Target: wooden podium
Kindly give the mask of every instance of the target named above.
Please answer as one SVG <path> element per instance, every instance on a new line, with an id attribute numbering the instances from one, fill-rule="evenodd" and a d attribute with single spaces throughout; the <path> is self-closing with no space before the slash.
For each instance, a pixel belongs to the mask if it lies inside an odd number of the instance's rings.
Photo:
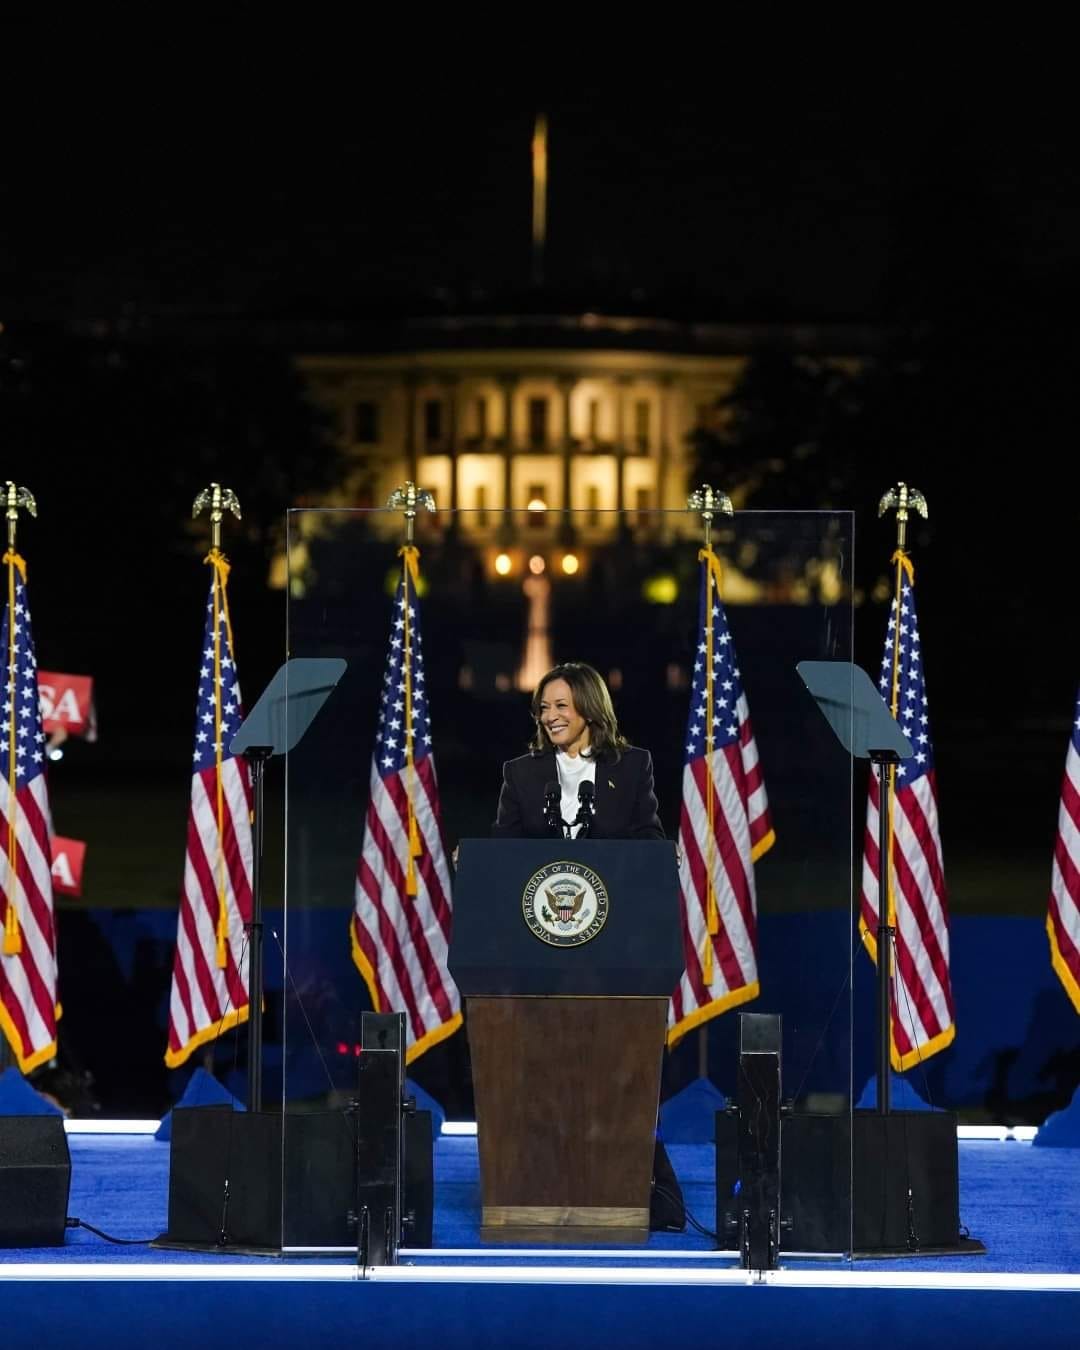
<path id="1" fill-rule="evenodd" d="M 648 1236 L 651 1181 L 668 1001 L 683 969 L 675 846 L 667 841 L 520 840 L 465 840 L 460 845 L 449 968 L 466 1002 L 479 1142 L 483 1241 L 564 1245 L 644 1243 Z"/>

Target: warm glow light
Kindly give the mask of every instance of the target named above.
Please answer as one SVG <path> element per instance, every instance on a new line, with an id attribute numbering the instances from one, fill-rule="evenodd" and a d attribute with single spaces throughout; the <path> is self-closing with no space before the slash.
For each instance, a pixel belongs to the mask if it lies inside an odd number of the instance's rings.
<path id="1" fill-rule="evenodd" d="M 579 561 L 576 555 L 569 553 L 563 556 L 561 564 L 563 572 L 567 575 L 571 576 L 577 573 L 579 569 Z"/>
<path id="2" fill-rule="evenodd" d="M 669 574 L 661 574 L 649 578 L 643 583 L 642 592 L 647 602 L 654 604 L 672 604 L 676 601 L 678 594 L 678 585 L 675 577 Z"/>
<path id="3" fill-rule="evenodd" d="M 547 510 L 547 504 L 542 498 L 532 498 L 527 505 L 527 510 L 531 512 L 542 512 Z"/>
<path id="4" fill-rule="evenodd" d="M 512 561 L 509 555 L 505 553 L 501 553 L 496 556 L 494 564 L 496 572 L 501 576 L 505 576 L 510 573 L 512 566 Z"/>
<path id="5" fill-rule="evenodd" d="M 543 573 L 545 569 L 545 561 L 543 557 L 539 555 L 533 555 L 529 560 L 529 569 L 535 575 L 539 575 Z"/>

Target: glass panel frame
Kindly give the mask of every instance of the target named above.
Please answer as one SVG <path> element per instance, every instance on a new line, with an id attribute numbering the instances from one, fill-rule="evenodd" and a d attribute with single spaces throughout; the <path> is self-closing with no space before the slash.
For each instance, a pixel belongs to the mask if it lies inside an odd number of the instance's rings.
<path id="1" fill-rule="evenodd" d="M 684 751 L 698 634 L 702 519 L 689 511 L 501 511 L 491 509 L 420 514 L 416 522 L 425 673 L 447 852 L 461 839 L 489 834 L 504 761 L 524 752 L 532 730 L 527 693 L 555 661 L 574 658 L 594 664 L 611 688 L 622 728 L 652 753 L 661 818 L 669 838 L 679 837 L 684 791 Z M 722 597 L 745 691 L 777 841 L 756 863 L 759 995 L 688 1031 L 665 1057 L 664 1096 L 690 1088 L 703 1069 L 729 1099 L 738 1096 L 738 1012 L 777 1012 L 782 1020 L 782 1096 L 797 1109 L 850 1121 L 855 1098 L 853 1017 L 873 1019 L 873 1008 L 855 1008 L 853 970 L 857 915 L 854 864 L 856 840 L 855 764 L 835 739 L 794 672 L 799 659 L 853 660 L 853 515 L 848 512 L 742 512 L 713 526 Z M 299 1114 L 344 1112 L 356 1097 L 365 956 L 351 927 L 388 642 L 393 640 L 394 594 L 402 573 L 403 514 L 388 510 L 292 510 L 287 517 L 287 656 L 344 656 L 349 671 L 284 768 L 284 1001 L 280 1023 L 283 1156 L 301 1135 L 289 1123 Z M 409 1063 L 409 1077 L 439 1101 L 450 1118 L 472 1118 L 466 1036 L 455 1032 Z M 283 1234 L 294 1230 L 283 1182 Z M 851 1151 L 848 1145 L 846 1193 L 851 1195 Z M 844 1253 L 852 1250 L 850 1204 Z"/>

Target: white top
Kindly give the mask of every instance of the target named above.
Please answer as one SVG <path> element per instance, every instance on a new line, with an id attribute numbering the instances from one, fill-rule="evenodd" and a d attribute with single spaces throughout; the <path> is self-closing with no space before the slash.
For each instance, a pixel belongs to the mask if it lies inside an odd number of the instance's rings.
<path id="1" fill-rule="evenodd" d="M 578 793 L 581 782 L 588 781 L 596 784 L 596 762 L 590 754 L 580 752 L 574 758 L 560 750 L 556 750 L 556 765 L 562 792 L 560 808 L 563 820 L 572 825 L 578 815 L 579 807 Z M 576 837 L 580 832 L 580 826 L 571 828 L 570 837 Z"/>

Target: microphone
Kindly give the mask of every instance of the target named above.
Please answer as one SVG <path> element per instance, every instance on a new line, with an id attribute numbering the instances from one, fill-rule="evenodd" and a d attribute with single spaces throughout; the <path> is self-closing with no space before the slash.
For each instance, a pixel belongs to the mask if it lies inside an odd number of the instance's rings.
<path id="1" fill-rule="evenodd" d="M 564 838 L 564 823 L 561 817 L 560 805 L 561 801 L 561 788 L 557 782 L 550 782 L 545 785 L 544 794 L 544 819 L 547 830 L 552 837 Z"/>
<path id="2" fill-rule="evenodd" d="M 595 808 L 595 784 L 587 779 L 580 783 L 578 792 L 579 810 L 574 824 L 580 827 L 576 838 L 583 838 L 590 834 Z"/>

